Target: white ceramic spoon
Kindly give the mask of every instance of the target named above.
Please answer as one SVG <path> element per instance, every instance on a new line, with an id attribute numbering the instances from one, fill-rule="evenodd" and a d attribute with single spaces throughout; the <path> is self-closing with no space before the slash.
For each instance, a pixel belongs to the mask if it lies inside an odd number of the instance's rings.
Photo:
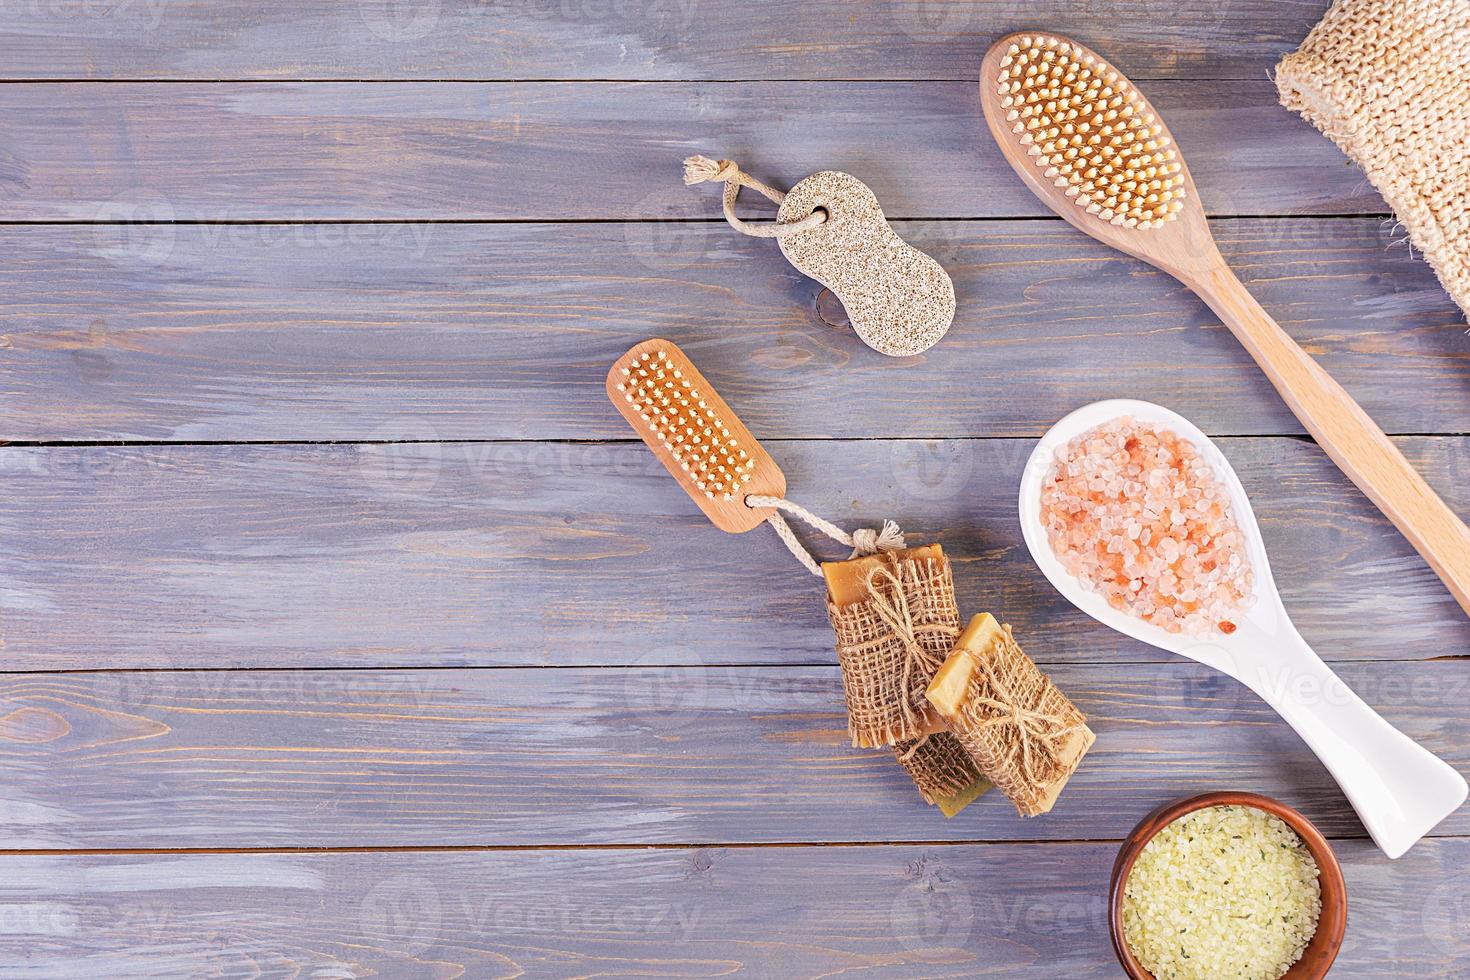
<path id="1" fill-rule="evenodd" d="M 1272 576 L 1256 519 L 1234 469 L 1212 441 L 1186 419 L 1160 406 L 1135 400 L 1108 400 L 1087 405 L 1059 421 L 1037 445 L 1024 471 L 1020 492 L 1021 526 L 1030 553 L 1053 586 L 1084 613 L 1127 636 L 1203 663 L 1239 680 L 1275 709 L 1300 735 L 1337 781 L 1377 845 L 1392 859 L 1400 856 L 1467 799 L 1467 783 L 1458 772 L 1385 721 L 1345 685 L 1305 642 L 1287 616 Z M 1203 638 L 1171 633 L 1113 607 L 1067 572 L 1054 555 L 1039 515 L 1042 486 L 1058 449 L 1079 434 L 1122 415 L 1168 428 L 1194 443 L 1225 486 L 1255 574 L 1256 603 L 1245 615 L 1236 617 L 1237 631 Z"/>

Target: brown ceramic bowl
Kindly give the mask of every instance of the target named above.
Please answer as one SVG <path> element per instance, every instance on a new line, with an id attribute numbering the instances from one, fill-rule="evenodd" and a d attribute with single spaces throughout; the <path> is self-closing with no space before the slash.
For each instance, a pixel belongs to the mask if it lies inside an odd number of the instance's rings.
<path id="1" fill-rule="evenodd" d="M 1163 806 L 1143 819 L 1126 840 L 1115 862 L 1110 883 L 1109 920 L 1112 942 L 1122 967 L 1131 980 L 1156 980 L 1137 962 L 1124 936 L 1122 909 L 1125 883 L 1136 859 L 1146 844 L 1166 825 L 1193 811 L 1218 805 L 1241 805 L 1263 810 L 1283 820 L 1301 837 L 1318 865 L 1322 906 L 1317 929 L 1301 958 L 1283 976 L 1283 980 L 1318 980 L 1325 977 L 1341 946 L 1347 921 L 1347 894 L 1340 867 L 1328 842 L 1308 820 L 1295 810 L 1269 798 L 1250 793 L 1222 792 L 1200 795 Z"/>

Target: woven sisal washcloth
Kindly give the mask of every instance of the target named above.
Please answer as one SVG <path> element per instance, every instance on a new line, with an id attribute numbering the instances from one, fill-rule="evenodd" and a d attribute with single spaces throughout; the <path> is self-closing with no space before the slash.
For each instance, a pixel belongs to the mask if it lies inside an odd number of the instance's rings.
<path id="1" fill-rule="evenodd" d="M 942 558 L 909 558 L 872 570 L 867 579 L 867 599 L 844 606 L 829 602 L 829 614 L 836 636 L 836 649 L 842 673 L 853 745 L 871 747 L 894 744 L 928 734 L 930 718 L 925 691 L 936 670 L 944 662 L 958 633 L 959 620 L 949 560 Z"/>
<path id="2" fill-rule="evenodd" d="M 1276 80 L 1283 105 L 1300 113 L 1342 148 L 1363 170 L 1409 232 L 1410 241 L 1424 253 L 1443 285 L 1463 310 L 1470 314 L 1470 0 L 1337 0 L 1299 48 L 1278 64 Z"/>

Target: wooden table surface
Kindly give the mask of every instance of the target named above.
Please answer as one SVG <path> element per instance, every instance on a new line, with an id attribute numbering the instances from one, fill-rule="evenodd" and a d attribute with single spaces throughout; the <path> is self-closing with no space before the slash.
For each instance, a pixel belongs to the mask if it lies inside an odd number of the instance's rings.
<path id="1" fill-rule="evenodd" d="M 1464 322 L 1362 176 L 1327 140 L 1278 105 L 1268 71 L 1318 20 L 1326 0 L 1036 2 L 608 0 L 39 1 L 0 8 L 0 646 L 0 977 L 1116 977 L 1103 896 L 1117 841 L 1156 804 L 1207 789 L 1263 791 L 1300 808 L 1335 840 L 1351 893 L 1349 933 L 1334 977 L 1459 977 L 1470 973 L 1470 809 L 1455 814 L 1397 863 L 1379 854 L 1323 768 L 1273 712 L 1235 683 L 1106 631 L 1062 602 L 1027 557 L 1014 513 L 1019 470 L 1035 438 L 1072 407 L 1121 395 L 1163 402 L 1219 437 L 1254 499 L 1287 603 L 1306 637 L 1389 719 L 1462 770 L 1470 769 L 1470 624 L 1426 566 L 1312 443 L 1226 330 L 1179 284 L 1082 236 L 1041 210 L 1006 167 L 980 121 L 974 73 L 993 37 L 1029 25 L 1076 34 L 1142 82 L 1181 140 L 1228 260 L 1263 303 L 1368 409 L 1460 513 L 1470 512 L 1470 344 Z M 1099 741 L 1050 816 L 1023 822 L 997 793 L 947 823 L 923 804 L 889 756 L 850 749 L 821 591 L 765 529 L 735 539 L 710 528 L 604 400 L 605 367 L 633 342 L 658 334 L 680 342 L 785 467 L 793 498 L 850 527 L 889 517 L 954 556 L 962 611 L 997 611 L 1090 717 Z M 681 157 L 727 155 L 779 187 L 831 167 L 869 182 L 902 234 L 953 273 L 960 310 L 948 338 L 923 357 L 891 361 L 864 348 L 820 287 L 720 220 L 716 189 L 680 185 Z"/>

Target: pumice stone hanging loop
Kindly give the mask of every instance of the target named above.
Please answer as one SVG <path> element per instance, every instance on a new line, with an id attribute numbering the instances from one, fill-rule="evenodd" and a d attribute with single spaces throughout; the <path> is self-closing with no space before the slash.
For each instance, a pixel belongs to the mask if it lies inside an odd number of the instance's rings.
<path id="1" fill-rule="evenodd" d="M 954 319 L 955 297 L 951 278 L 934 259 L 906 243 L 892 230 L 873 192 L 855 176 L 835 171 L 823 171 L 808 177 L 784 194 L 743 173 L 733 161 L 694 156 L 685 161 L 685 183 L 691 185 L 707 181 L 724 182 L 723 206 L 726 220 L 742 234 L 776 239 L 784 255 L 799 271 L 830 289 L 843 305 L 855 332 L 869 347 L 889 356 L 912 356 L 926 351 L 943 337 Z M 735 196 L 741 186 L 750 187 L 780 205 L 775 223 L 749 223 L 734 215 Z"/>

